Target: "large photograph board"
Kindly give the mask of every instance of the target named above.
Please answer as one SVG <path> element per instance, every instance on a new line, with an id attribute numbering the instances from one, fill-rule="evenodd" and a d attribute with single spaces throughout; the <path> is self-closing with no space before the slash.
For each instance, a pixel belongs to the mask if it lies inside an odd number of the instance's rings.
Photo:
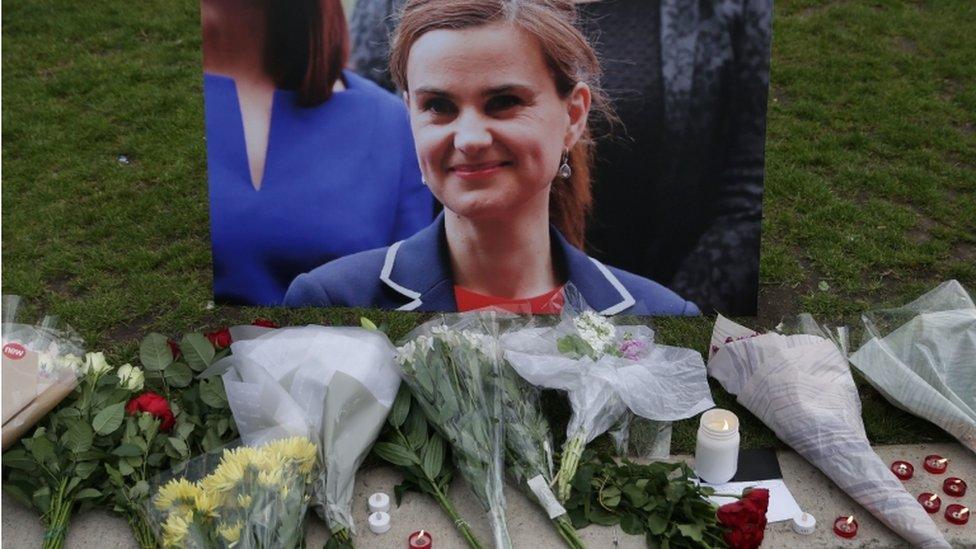
<path id="1" fill-rule="evenodd" d="M 465 275 L 487 245 L 468 247 L 451 215 L 469 220 L 447 171 L 441 178 L 429 160 L 430 127 L 411 83 L 397 87 L 390 70 L 391 38 L 397 30 L 406 0 L 306 0 L 280 3 L 202 0 L 204 82 L 215 300 L 221 303 L 278 306 L 370 306 L 390 309 L 451 311 L 495 303 L 538 312 L 556 311 L 567 286 L 576 289 L 593 308 L 609 314 L 755 314 L 757 304 L 772 1 L 601 0 L 576 3 L 576 27 L 600 60 L 599 81 L 614 115 L 600 118 L 592 108 L 583 138 L 593 140 L 585 207 L 555 211 L 563 163 L 576 172 L 565 180 L 576 185 L 582 164 L 576 154 L 553 157 L 549 220 L 553 226 L 548 245 L 550 281 L 504 285 L 505 271 L 492 262 L 482 277 Z M 427 69 L 413 53 L 441 38 L 427 32 L 407 49 L 405 74 L 459 89 L 478 78 L 507 77 L 484 66 L 461 82 Z M 483 154 L 500 159 L 510 154 L 516 181 L 530 172 L 490 119 L 481 128 L 494 139 Z M 491 38 L 465 33 L 485 45 L 470 55 L 494 54 Z M 459 127 L 465 103 L 456 100 L 457 120 L 440 119 L 440 127 Z M 504 189 L 504 184 L 485 175 L 477 184 Z M 456 143 L 454 156 L 471 153 Z M 514 57 L 531 59 L 533 54 L 516 51 Z"/>

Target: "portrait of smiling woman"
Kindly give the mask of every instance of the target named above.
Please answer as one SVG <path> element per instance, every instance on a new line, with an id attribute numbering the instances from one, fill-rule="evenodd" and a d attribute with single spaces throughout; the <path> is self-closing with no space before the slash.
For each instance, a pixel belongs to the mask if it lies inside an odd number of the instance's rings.
<path id="1" fill-rule="evenodd" d="M 571 283 L 589 305 L 604 314 L 685 315 L 698 314 L 697 306 L 651 280 L 601 264 L 581 251 L 590 199 L 589 167 L 591 160 L 590 117 L 606 113 L 606 103 L 598 87 L 599 65 L 592 49 L 574 25 L 576 12 L 572 1 L 420 0 L 407 2 L 392 47 L 391 71 L 408 104 L 410 122 L 423 179 L 445 208 L 433 224 L 411 237 L 387 247 L 343 257 L 296 278 L 285 295 L 286 306 L 370 306 L 404 310 L 457 311 L 492 305 L 536 312 L 557 312 L 564 286 Z"/>

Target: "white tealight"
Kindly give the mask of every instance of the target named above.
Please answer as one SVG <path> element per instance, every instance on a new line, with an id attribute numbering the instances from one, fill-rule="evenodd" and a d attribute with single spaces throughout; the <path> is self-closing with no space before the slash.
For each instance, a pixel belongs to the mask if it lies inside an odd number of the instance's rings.
<path id="1" fill-rule="evenodd" d="M 383 534 L 390 530 L 391 526 L 390 514 L 380 511 L 371 513 L 368 517 L 369 527 L 372 532 L 376 534 Z"/>
<path id="2" fill-rule="evenodd" d="M 793 518 L 792 527 L 795 532 L 802 535 L 808 535 L 814 533 L 816 526 L 816 519 L 809 513 L 804 512 Z"/>
<path id="3" fill-rule="evenodd" d="M 382 492 L 378 492 L 371 495 L 368 500 L 368 505 L 370 513 L 381 512 L 389 512 L 390 506 L 390 499 L 388 495 Z"/>

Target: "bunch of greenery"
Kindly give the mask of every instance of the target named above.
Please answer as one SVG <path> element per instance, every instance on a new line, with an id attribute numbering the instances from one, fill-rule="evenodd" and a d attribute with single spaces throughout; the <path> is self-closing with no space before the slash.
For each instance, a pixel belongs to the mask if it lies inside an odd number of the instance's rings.
<path id="1" fill-rule="evenodd" d="M 150 549 L 157 547 L 158 543 L 147 513 L 149 482 L 162 471 L 168 470 L 198 454 L 217 451 L 236 438 L 237 434 L 220 378 L 194 381 L 192 376 L 229 353 L 226 348 L 218 352 L 207 338 L 198 333 L 185 334 L 179 344 L 174 345 L 161 334 L 151 333 L 142 340 L 139 354 L 148 387 L 165 396 L 175 420 L 173 428 L 161 429 L 161 421 L 146 413 L 126 418 L 120 442 L 104 465 L 108 477 L 107 504 L 128 521 L 141 548 Z"/>
<path id="2" fill-rule="evenodd" d="M 483 545 L 473 534 L 467 522 L 461 517 L 448 495 L 448 490 L 454 471 L 449 455 L 449 449 L 436 431 L 431 431 L 424 413 L 416 404 L 406 386 L 401 386 L 387 420 L 387 424 L 373 448 L 373 452 L 382 459 L 398 467 L 405 479 L 394 488 L 396 503 L 400 505 L 404 493 L 411 490 L 427 494 L 434 498 L 455 524 L 471 549 L 482 549 Z"/>
<path id="3" fill-rule="evenodd" d="M 718 522 L 715 507 L 706 498 L 714 493 L 711 488 L 699 486 L 693 482 L 694 474 L 687 464 L 658 462 L 645 465 L 636 464 L 625 460 L 619 464 L 610 456 L 587 450 L 582 455 L 581 463 L 572 482 L 572 492 L 565 505 L 574 526 L 580 529 L 590 524 L 617 525 L 627 534 L 644 535 L 649 547 L 674 548 L 698 548 L 727 547 L 723 537 L 726 528 Z"/>
<path id="4" fill-rule="evenodd" d="M 45 549 L 62 548 L 71 516 L 76 510 L 100 503 L 107 497 L 103 490 L 106 471 L 101 465 L 119 446 L 118 432 L 124 420 L 126 404 L 134 391 L 141 389 L 141 385 L 130 384 L 132 366 L 126 365 L 119 369 L 129 373 L 126 379 L 120 378 L 101 353 L 88 353 L 79 370 L 80 377 L 74 390 L 61 404 L 58 409 L 44 417 L 30 437 L 22 438 L 13 449 L 2 455 L 5 472 L 4 490 L 39 513 L 46 530 L 43 545 Z"/>
<path id="5" fill-rule="evenodd" d="M 506 465 L 509 472 L 514 478 L 520 489 L 536 498 L 528 483 L 532 478 L 541 477 L 544 488 L 547 492 L 554 479 L 553 465 L 552 434 L 548 421 L 541 411 L 538 390 L 521 378 L 509 364 L 503 362 L 501 383 L 506 427 L 505 433 Z M 574 548 L 585 547 L 565 513 L 553 518 L 555 528 L 568 546 Z"/>
<path id="6" fill-rule="evenodd" d="M 161 543 L 164 548 L 176 547 L 213 548 L 236 547 L 259 549 L 304 547 L 304 520 L 309 500 L 307 489 L 313 478 L 317 462 L 317 448 L 304 436 L 277 440 L 259 448 L 243 447 L 224 451 L 219 463 L 211 473 L 199 481 L 193 482 L 181 477 L 169 481 L 154 494 L 152 502 L 159 515 L 153 515 L 161 523 Z"/>
<path id="7" fill-rule="evenodd" d="M 398 349 L 397 360 L 401 367 L 403 377 L 428 420 L 450 444 L 455 465 L 491 516 L 495 546 L 504 549 L 512 546 L 506 523 L 502 476 L 504 467 L 504 414 L 499 386 L 500 367 L 495 339 L 483 335 L 488 331 L 477 327 L 483 320 L 479 315 L 467 315 L 466 320 L 476 329 L 452 329 L 443 324 L 443 318 L 421 326 L 416 336 Z"/>

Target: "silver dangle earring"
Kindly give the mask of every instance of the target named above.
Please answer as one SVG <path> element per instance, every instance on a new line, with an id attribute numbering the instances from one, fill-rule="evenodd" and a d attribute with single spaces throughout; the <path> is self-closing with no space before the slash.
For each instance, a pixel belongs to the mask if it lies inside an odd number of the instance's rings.
<path id="1" fill-rule="evenodd" d="M 562 156 L 561 164 L 558 171 L 558 176 L 562 179 L 568 179 L 572 174 L 572 170 L 568 162 L 569 156 L 569 152 L 564 152 Z"/>
<path id="2" fill-rule="evenodd" d="M 421 179 L 423 185 L 425 186 L 429 186 L 429 184 L 425 177 L 423 175 Z"/>

